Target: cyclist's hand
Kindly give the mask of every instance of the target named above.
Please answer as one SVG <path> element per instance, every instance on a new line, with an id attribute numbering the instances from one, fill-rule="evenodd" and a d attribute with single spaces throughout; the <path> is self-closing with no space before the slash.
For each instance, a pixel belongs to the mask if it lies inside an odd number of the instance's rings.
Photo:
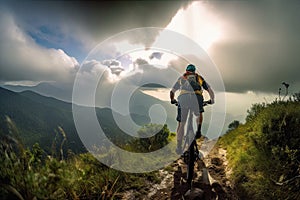
<path id="1" fill-rule="evenodd" d="M 173 104 L 177 105 L 178 103 L 176 99 L 172 99 L 171 102 L 171 104 Z"/>
<path id="2" fill-rule="evenodd" d="M 209 101 L 204 101 L 203 104 L 203 106 L 205 106 L 209 104 L 209 105 L 214 104 L 214 100 L 207 100 Z"/>

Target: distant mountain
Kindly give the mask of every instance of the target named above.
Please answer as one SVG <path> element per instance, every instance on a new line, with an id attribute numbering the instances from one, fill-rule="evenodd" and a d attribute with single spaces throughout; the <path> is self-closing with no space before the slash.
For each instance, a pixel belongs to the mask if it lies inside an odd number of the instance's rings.
<path id="1" fill-rule="evenodd" d="M 73 119 L 72 108 L 72 104 L 50 97 L 46 97 L 31 91 L 14 92 L 0 87 L 0 134 L 8 134 L 10 131 L 7 124 L 6 115 L 17 125 L 19 135 L 27 146 L 31 146 L 38 141 L 46 151 L 50 152 L 55 142 L 58 146 L 64 137 L 59 131 L 58 127 L 62 128 L 66 134 L 67 138 L 67 142 L 64 146 L 65 150 L 70 149 L 76 153 L 86 151 L 77 133 Z M 139 90 L 136 90 L 131 97 L 129 104 L 129 108 L 130 114 L 126 115 L 113 111 L 108 108 L 96 108 L 96 113 L 100 124 L 105 133 L 110 140 L 120 146 L 136 138 L 129 135 L 136 136 L 136 132 L 140 126 L 150 123 L 152 118 L 152 122 L 166 123 L 171 131 L 175 131 L 178 123 L 175 121 L 177 108 L 169 103 L 145 94 Z M 210 112 L 205 112 L 205 116 L 208 120 L 204 120 L 203 132 L 205 135 L 210 117 Z M 226 124 L 230 123 L 231 118 L 227 116 Z M 136 125 L 132 125 L 132 121 L 136 123 Z M 167 121 L 160 121 L 165 119 Z M 86 109 L 95 109 L 89 108 Z"/>
<path id="2" fill-rule="evenodd" d="M 18 130 L 19 137 L 21 138 L 26 145 L 30 146 L 37 142 L 39 142 L 42 147 L 48 151 L 51 151 L 51 147 L 55 140 L 62 140 L 62 134 L 57 130 L 59 125 L 65 132 L 67 136 L 67 141 L 66 148 L 71 149 L 75 152 L 83 152 L 85 150 L 77 134 L 74 124 L 72 114 L 72 108 L 71 104 L 63 102 L 53 98 L 45 97 L 30 91 L 20 92 L 22 93 L 16 93 L 0 87 L 0 131 L 2 134 L 6 134 L 10 132 L 6 120 L 6 115 L 15 123 Z"/>
<path id="3" fill-rule="evenodd" d="M 149 84 L 145 84 L 141 87 L 150 88 L 166 88 L 166 87 L 160 84 L 154 83 L 147 83 Z"/>
<path id="4" fill-rule="evenodd" d="M 27 91 L 27 90 L 35 92 L 44 96 L 49 96 L 54 97 L 61 100 L 71 102 L 72 96 L 72 90 L 70 90 L 59 88 L 52 84 L 47 82 L 42 82 L 35 86 L 30 86 L 12 85 L 6 85 L 2 86 L 2 87 L 12 91 L 17 92 Z"/>
<path id="5" fill-rule="evenodd" d="M 37 142 L 47 151 L 50 152 L 53 144 L 56 140 L 59 145 L 63 138 L 62 134 L 59 132 L 58 125 L 66 132 L 67 141 L 64 149 L 70 149 L 76 153 L 86 151 L 77 133 L 73 119 L 72 110 L 72 104 L 58 100 L 52 97 L 46 97 L 31 91 L 25 91 L 18 93 L 5 89 L 0 87 L 0 134 L 7 134 L 10 132 L 6 118 L 7 115 L 16 125 L 19 136 L 27 146 L 31 146 Z M 110 140 L 121 145 L 134 138 L 124 133 L 118 126 L 114 120 L 114 116 L 122 120 L 122 123 L 129 124 L 129 116 L 123 116 L 115 112 L 108 108 L 96 108 L 96 113 L 100 124 L 105 133 Z M 134 118 L 141 123 L 146 124 L 150 119 L 146 116 L 142 116 L 138 114 L 134 114 Z"/>
<path id="6" fill-rule="evenodd" d="M 132 116 L 136 115 L 147 116 L 152 113 L 153 120 L 156 121 L 162 121 L 166 118 L 166 122 L 165 122 L 172 131 L 176 131 L 177 123 L 175 119 L 177 114 L 177 107 L 173 105 L 168 102 L 162 101 L 154 97 L 148 95 L 144 93 L 139 90 L 136 90 L 131 97 L 129 103 L 129 108 L 131 115 L 133 119 L 139 119 Z M 134 121 L 138 124 L 139 124 L 139 121 Z"/>

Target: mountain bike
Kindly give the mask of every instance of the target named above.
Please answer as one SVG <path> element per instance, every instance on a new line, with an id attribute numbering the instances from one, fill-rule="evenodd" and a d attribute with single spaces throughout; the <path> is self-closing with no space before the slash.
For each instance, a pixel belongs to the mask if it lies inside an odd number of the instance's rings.
<path id="1" fill-rule="evenodd" d="M 187 128 L 184 137 L 183 147 L 182 149 L 184 153 L 183 152 L 183 157 L 184 161 L 187 165 L 187 173 L 186 178 L 189 189 L 191 189 L 192 185 L 192 182 L 194 174 L 194 170 L 195 162 L 202 159 L 203 155 L 201 153 L 198 149 L 198 148 L 195 136 L 196 135 L 193 126 L 193 112 L 189 109 L 188 115 Z M 212 104 L 211 103 L 210 99 L 209 101 L 204 101 L 203 103 L 203 107 L 209 105 L 207 104 Z M 207 174 L 206 169 L 203 169 L 203 174 Z M 204 177 L 202 178 L 208 179 L 208 177 Z M 174 105 L 178 106 L 178 103 Z"/>

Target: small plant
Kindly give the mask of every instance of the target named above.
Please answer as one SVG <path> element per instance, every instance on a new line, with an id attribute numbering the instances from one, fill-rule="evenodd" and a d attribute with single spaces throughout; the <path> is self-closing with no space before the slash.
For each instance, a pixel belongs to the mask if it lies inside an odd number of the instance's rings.
<path id="1" fill-rule="evenodd" d="M 300 102 L 300 92 L 296 93 L 292 95 L 293 99 L 293 101 L 298 102 Z"/>

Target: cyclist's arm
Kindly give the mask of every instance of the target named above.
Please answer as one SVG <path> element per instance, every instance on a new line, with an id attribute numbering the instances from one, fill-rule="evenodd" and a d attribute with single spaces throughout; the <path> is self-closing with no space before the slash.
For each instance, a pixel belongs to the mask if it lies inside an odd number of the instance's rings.
<path id="1" fill-rule="evenodd" d="M 214 92 L 210 86 L 208 84 L 208 90 L 207 90 L 209 94 L 211 102 L 212 105 L 214 103 L 214 99 L 215 97 Z"/>
<path id="2" fill-rule="evenodd" d="M 202 85 L 203 87 L 208 93 L 210 97 L 211 103 L 213 104 L 214 103 L 214 99 L 215 97 L 214 92 L 208 83 L 204 80 Z"/>
<path id="3" fill-rule="evenodd" d="M 173 101 L 175 96 L 175 92 L 179 89 L 180 89 L 180 77 L 174 85 L 170 92 L 170 100 Z"/>

